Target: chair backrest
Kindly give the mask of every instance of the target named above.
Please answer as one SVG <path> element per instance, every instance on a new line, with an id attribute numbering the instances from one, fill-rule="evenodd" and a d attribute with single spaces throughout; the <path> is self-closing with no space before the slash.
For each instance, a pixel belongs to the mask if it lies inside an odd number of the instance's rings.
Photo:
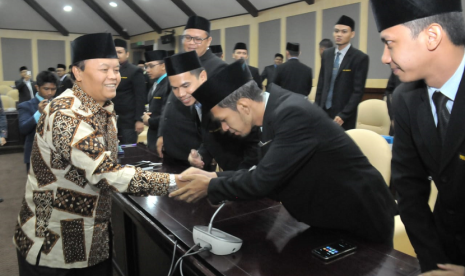
<path id="1" fill-rule="evenodd" d="M 308 100 L 313 103 L 314 103 L 316 96 L 316 87 L 314 87 L 316 86 L 312 87 L 310 94 L 308 96 Z"/>
<path id="2" fill-rule="evenodd" d="M 12 88 L 10 86 L 6 85 L 0 85 L 0 95 L 7 95 L 8 92 L 12 90 Z"/>
<path id="3" fill-rule="evenodd" d="M 369 162 L 380 172 L 384 179 L 388 186 L 390 182 L 391 170 L 391 165 L 392 153 L 388 143 L 382 136 L 370 130 L 362 129 L 354 129 L 346 131 L 346 132 L 355 142 L 359 147 L 364 155 L 368 158 Z"/>
<path id="4" fill-rule="evenodd" d="M 390 125 L 390 120 L 386 102 L 379 100 L 375 99 L 371 99 L 361 102 L 358 106 L 358 114 L 356 128 L 359 129 L 366 129 L 371 130 L 379 134 L 384 135 L 389 135 Z"/>
<path id="5" fill-rule="evenodd" d="M 16 102 L 10 97 L 6 95 L 0 95 L 2 101 L 3 109 L 15 108 L 16 110 Z"/>
<path id="6" fill-rule="evenodd" d="M 16 89 L 12 89 L 14 90 L 10 90 L 7 94 L 7 96 L 11 97 L 14 101 L 19 101 L 19 91 Z"/>

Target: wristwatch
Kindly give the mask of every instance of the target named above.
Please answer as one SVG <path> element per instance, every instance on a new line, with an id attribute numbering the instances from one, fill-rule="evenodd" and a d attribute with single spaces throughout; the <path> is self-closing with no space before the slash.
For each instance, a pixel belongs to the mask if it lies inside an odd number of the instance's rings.
<path id="1" fill-rule="evenodd" d="M 177 190 L 178 187 L 177 186 L 175 176 L 174 174 L 170 174 L 169 176 L 170 180 L 168 190 L 169 194 L 170 193 L 176 190 Z"/>

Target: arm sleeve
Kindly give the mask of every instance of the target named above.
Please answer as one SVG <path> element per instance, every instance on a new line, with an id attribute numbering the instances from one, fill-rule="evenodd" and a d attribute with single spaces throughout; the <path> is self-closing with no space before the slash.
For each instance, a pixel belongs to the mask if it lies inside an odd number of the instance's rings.
<path id="1" fill-rule="evenodd" d="M 135 121 L 142 121 L 142 119 L 141 118 L 145 110 L 145 104 L 147 99 L 145 79 L 142 71 L 139 67 L 132 78 L 133 90 L 135 94 L 136 104 Z"/>
<path id="2" fill-rule="evenodd" d="M 86 178 L 91 185 L 96 185 L 103 181 L 112 186 L 119 192 L 127 192 L 138 196 L 157 195 L 162 195 L 167 194 L 169 185 L 169 174 L 163 173 L 155 173 L 143 171 L 139 168 L 135 168 L 131 166 L 124 166 L 117 164 L 117 160 L 113 160 L 111 152 L 107 150 L 105 146 L 102 142 L 103 137 L 90 125 L 84 121 L 76 118 L 74 113 L 69 109 L 61 111 L 56 111 L 49 116 L 42 116 L 37 129 L 36 137 L 41 140 L 41 134 L 46 128 L 51 130 L 45 131 L 46 135 L 46 142 L 52 153 L 52 157 L 58 155 L 64 160 L 73 166 L 85 171 Z M 112 121 L 113 126 L 116 132 L 116 126 L 114 120 Z M 43 117 L 46 125 L 42 125 Z M 92 143 L 92 147 L 87 146 Z M 46 124 L 50 125 L 49 129 Z"/>
<path id="3" fill-rule="evenodd" d="M 292 106 L 282 110 L 273 122 L 273 126 L 275 126 L 275 135 L 269 149 L 263 158 L 257 166 L 255 170 L 243 170 L 237 171 L 229 177 L 220 177 L 211 179 L 208 189 L 208 197 L 213 204 L 226 200 L 248 200 L 262 198 L 269 194 L 281 185 L 289 180 L 313 155 L 318 144 L 317 140 L 312 134 L 315 130 L 308 127 L 306 121 L 308 117 L 304 108 Z M 286 158 L 286 156 L 292 156 L 292 159 Z M 227 176 L 231 173 L 226 172 Z"/>
<path id="4" fill-rule="evenodd" d="M 342 110 L 338 115 L 341 119 L 345 121 L 355 113 L 362 98 L 363 97 L 367 76 L 369 64 L 369 59 L 368 55 L 363 54 L 363 55 L 357 63 L 354 74 L 354 79 L 352 93 L 349 100 Z"/>
<path id="5" fill-rule="evenodd" d="M 268 78 L 267 73 L 267 67 L 265 67 L 262 72 L 260 76 L 262 81 L 262 82 L 266 79 Z"/>
<path id="6" fill-rule="evenodd" d="M 392 177 L 393 184 L 399 196 L 398 204 L 401 218 L 406 228 L 410 240 L 416 252 L 423 272 L 428 270 L 437 269 L 436 263 L 449 263 L 450 261 L 446 256 L 437 232 L 434 220 L 433 215 L 428 204 L 430 193 L 430 182 L 428 179 L 428 173 L 419 156 L 413 141 L 407 105 L 401 96 L 397 94 L 394 99 L 394 103 L 398 108 L 395 109 L 395 131 L 396 135 L 393 146 Z"/>
<path id="7" fill-rule="evenodd" d="M 31 110 L 24 105 L 28 103 L 26 102 L 23 104 L 18 105 L 19 126 L 19 130 L 21 134 L 26 135 L 30 134 L 31 132 L 35 132 L 35 129 L 37 125 L 37 122 L 34 114 L 32 114 Z M 39 116 L 40 118 L 40 114 L 39 112 Z"/>
<path id="8" fill-rule="evenodd" d="M 324 80 L 325 66 L 324 68 L 325 60 L 325 55 L 324 53 L 321 62 L 321 66 L 319 74 L 318 82 L 317 87 L 315 98 L 315 104 L 316 104 L 321 107 L 324 107 L 324 103 L 321 103 L 322 96 L 324 85 Z"/>

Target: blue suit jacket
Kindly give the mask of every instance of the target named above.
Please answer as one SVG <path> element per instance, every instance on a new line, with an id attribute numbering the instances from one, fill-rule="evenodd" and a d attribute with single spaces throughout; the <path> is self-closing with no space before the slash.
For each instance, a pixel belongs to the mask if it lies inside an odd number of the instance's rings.
<path id="1" fill-rule="evenodd" d="M 21 133 L 26 136 L 24 148 L 24 163 L 30 163 L 30 157 L 35 134 L 36 132 L 36 126 L 37 124 L 35 120 L 34 115 L 38 109 L 39 100 L 35 96 L 33 99 L 20 103 L 17 107 L 18 112 L 19 116 L 19 129 Z"/>

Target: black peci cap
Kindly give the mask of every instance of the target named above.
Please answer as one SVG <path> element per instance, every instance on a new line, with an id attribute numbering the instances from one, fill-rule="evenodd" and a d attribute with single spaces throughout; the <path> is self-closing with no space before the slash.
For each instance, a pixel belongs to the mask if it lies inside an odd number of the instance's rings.
<path id="1" fill-rule="evenodd" d="M 349 26 L 352 30 L 353 32 L 355 29 L 355 21 L 351 18 L 345 15 L 342 15 L 337 22 L 336 25 L 342 25 Z"/>
<path id="2" fill-rule="evenodd" d="M 115 39 L 114 41 L 115 47 L 121 47 L 127 49 L 127 42 L 125 40 L 119 39 Z"/>
<path id="3" fill-rule="evenodd" d="M 243 59 L 240 59 L 222 69 L 211 76 L 208 76 L 207 81 L 202 84 L 192 95 L 202 106 L 202 113 L 207 114 L 211 109 L 236 90 L 248 82 L 253 79 L 247 65 Z"/>
<path id="4" fill-rule="evenodd" d="M 176 75 L 196 69 L 202 67 L 199 59 L 197 55 L 196 51 L 189 51 L 191 52 L 180 53 L 164 58 L 166 71 L 168 76 Z"/>
<path id="5" fill-rule="evenodd" d="M 223 50 L 221 45 L 213 45 L 209 46 L 209 47 L 213 54 L 214 53 L 223 53 Z"/>
<path id="6" fill-rule="evenodd" d="M 378 0 L 370 0 L 374 17 L 379 31 L 380 32 L 388 28 L 414 20 L 439 14 L 453 12 L 462 12 L 462 5 L 460 0 L 392 0 L 388 1 Z"/>
<path id="7" fill-rule="evenodd" d="M 72 51 L 72 63 L 74 64 L 80 61 L 91 59 L 108 58 L 113 58 L 117 59 L 117 55 L 113 41 L 111 33 L 96 33 L 94 34 L 89 34 L 81 36 L 77 38 L 73 41 L 71 45 Z"/>
<path id="8" fill-rule="evenodd" d="M 202 17 L 195 15 L 190 17 L 189 17 L 188 21 L 185 27 L 185 29 L 198 29 L 203 30 L 209 33 L 210 33 L 210 22 L 206 19 Z"/>
<path id="9" fill-rule="evenodd" d="M 247 48 L 246 44 L 242 42 L 239 42 L 235 44 L 235 48 L 234 46 L 233 52 L 238 49 L 245 50 L 247 50 Z"/>
<path id="10" fill-rule="evenodd" d="M 144 53 L 146 61 L 146 62 L 150 62 L 160 60 L 164 60 L 168 55 L 167 56 L 167 51 L 163 50 L 156 50 L 152 51 L 148 51 Z"/>
<path id="11" fill-rule="evenodd" d="M 299 52 L 300 48 L 300 44 L 298 43 L 292 43 L 288 42 L 286 48 L 287 51 L 290 51 Z"/>
<path id="12" fill-rule="evenodd" d="M 65 69 L 66 71 L 66 66 L 63 64 L 57 64 L 56 68 L 58 69 L 59 68 Z"/>

